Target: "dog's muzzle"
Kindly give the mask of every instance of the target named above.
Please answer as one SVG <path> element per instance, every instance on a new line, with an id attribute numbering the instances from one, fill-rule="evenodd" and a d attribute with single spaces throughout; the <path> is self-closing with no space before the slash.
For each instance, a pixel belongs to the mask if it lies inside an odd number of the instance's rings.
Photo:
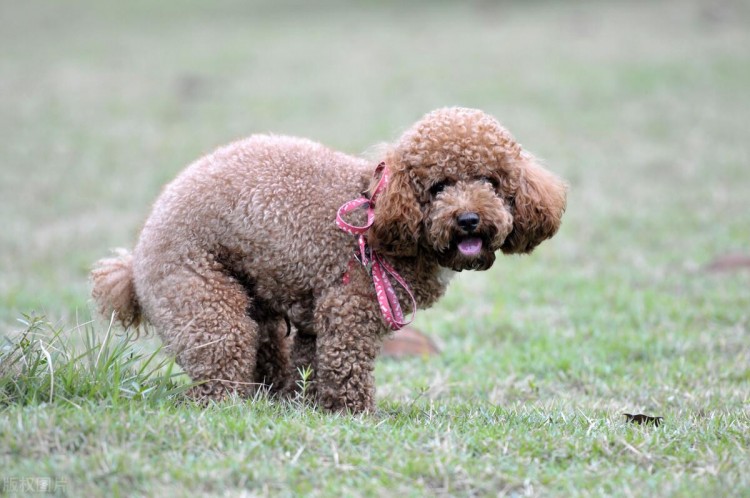
<path id="1" fill-rule="evenodd" d="M 480 254 L 482 250 L 483 244 L 482 238 L 474 235 L 481 221 L 479 214 L 474 212 L 466 212 L 457 216 L 456 221 L 463 234 L 458 240 L 457 245 L 458 250 L 463 256 L 470 257 L 474 257 Z"/>

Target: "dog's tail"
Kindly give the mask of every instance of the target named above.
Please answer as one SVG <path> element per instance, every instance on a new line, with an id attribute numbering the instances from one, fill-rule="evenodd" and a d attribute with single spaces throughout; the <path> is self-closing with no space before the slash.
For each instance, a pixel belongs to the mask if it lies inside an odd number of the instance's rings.
<path id="1" fill-rule="evenodd" d="M 132 255 L 125 249 L 117 249 L 114 257 L 101 259 L 95 264 L 91 274 L 91 279 L 93 284 L 92 295 L 98 310 L 103 316 L 108 317 L 114 313 L 114 318 L 125 327 L 138 327 L 142 320 L 141 308 L 138 302 L 135 290 L 133 275 Z"/>

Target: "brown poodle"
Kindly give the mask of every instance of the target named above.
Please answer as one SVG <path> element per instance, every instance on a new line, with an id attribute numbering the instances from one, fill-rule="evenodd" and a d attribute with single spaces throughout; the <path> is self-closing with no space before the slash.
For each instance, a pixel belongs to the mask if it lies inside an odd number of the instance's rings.
<path id="1" fill-rule="evenodd" d="M 232 390 L 247 396 L 260 383 L 276 391 L 297 389 L 301 370 L 312 371 L 305 391 L 327 410 L 357 412 L 374 409 L 373 369 L 383 338 L 405 323 L 402 313 L 430 307 L 444 292 L 453 271 L 490 269 L 499 250 L 506 254 L 527 253 L 557 231 L 566 203 L 565 183 L 539 165 L 494 118 L 476 109 L 444 108 L 426 115 L 381 154 L 382 166 L 332 150 L 308 140 L 281 136 L 252 136 L 222 148 L 192 164 L 163 190 L 144 226 L 134 252 L 99 261 L 93 272 L 93 296 L 102 314 L 114 313 L 123 326 L 136 326 L 144 319 L 153 324 L 184 370 L 198 383 L 192 394 L 197 397 L 219 399 Z M 291 341 L 285 338 L 292 325 L 295 331 Z"/>

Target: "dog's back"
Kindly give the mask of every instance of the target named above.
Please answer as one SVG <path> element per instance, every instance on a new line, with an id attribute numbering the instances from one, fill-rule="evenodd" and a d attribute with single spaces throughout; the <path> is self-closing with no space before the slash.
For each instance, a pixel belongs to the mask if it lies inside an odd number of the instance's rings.
<path id="1" fill-rule="evenodd" d="M 181 265 L 204 252 L 212 256 L 230 272 L 234 272 L 253 282 L 257 293 L 267 299 L 287 299 L 320 286 L 345 264 L 352 252 L 346 249 L 353 241 L 333 224 L 337 207 L 357 195 L 366 187 L 372 168 L 366 161 L 334 151 L 308 140 L 283 136 L 256 135 L 221 148 L 192 164 L 164 189 L 144 227 L 134 253 L 134 266 L 137 291 L 150 285 L 154 278 L 165 278 L 175 265 Z"/>

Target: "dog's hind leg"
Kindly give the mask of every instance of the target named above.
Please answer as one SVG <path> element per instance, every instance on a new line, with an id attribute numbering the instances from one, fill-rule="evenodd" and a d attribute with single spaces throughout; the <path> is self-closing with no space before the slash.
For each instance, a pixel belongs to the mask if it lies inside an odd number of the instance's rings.
<path id="1" fill-rule="evenodd" d="M 255 381 L 261 385 L 267 386 L 273 394 L 278 393 L 285 389 L 289 372 L 289 339 L 287 334 L 291 326 L 279 315 L 259 322 L 259 343 L 257 351 Z"/>
<path id="2" fill-rule="evenodd" d="M 246 288 L 214 261 L 208 258 L 199 266 L 193 256 L 190 263 L 184 266 L 164 265 L 157 271 L 141 273 L 142 278 L 135 278 L 139 293 L 148 297 L 143 300 L 149 320 L 155 325 L 168 349 L 176 355 L 176 361 L 197 385 L 188 394 L 198 399 L 221 399 L 231 391 L 247 397 L 255 387 L 256 356 L 259 340 L 259 324 L 248 315 L 247 310 L 253 301 Z M 154 270 L 153 265 L 144 268 Z"/>
<path id="3" fill-rule="evenodd" d="M 290 394 L 304 394 L 305 398 L 309 400 L 314 400 L 316 396 L 316 379 L 317 362 L 316 353 L 317 339 L 314 333 L 303 329 L 297 329 L 294 334 L 290 357 L 290 364 L 287 389 Z"/>

